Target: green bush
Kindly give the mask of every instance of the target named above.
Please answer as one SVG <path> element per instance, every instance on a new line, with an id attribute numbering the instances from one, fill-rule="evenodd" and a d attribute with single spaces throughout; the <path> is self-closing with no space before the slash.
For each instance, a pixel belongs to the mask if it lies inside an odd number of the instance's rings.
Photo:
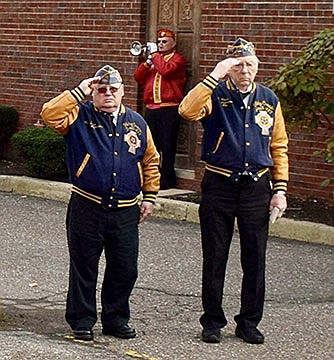
<path id="1" fill-rule="evenodd" d="M 12 107 L 4 105 L 0 105 L 0 154 L 1 156 L 2 152 L 9 141 L 12 135 L 15 133 L 19 119 L 19 116 L 17 111 Z"/>
<path id="2" fill-rule="evenodd" d="M 275 77 L 267 81 L 267 85 L 275 91 L 281 101 L 282 107 L 286 116 L 286 120 L 291 127 L 297 126 L 301 128 L 306 128 L 312 130 L 322 127 L 330 129 L 334 129 L 334 104 L 333 100 L 334 94 L 333 70 L 334 50 L 334 29 L 327 29 L 320 32 L 308 41 L 297 57 L 290 63 L 281 67 Z"/>
<path id="3" fill-rule="evenodd" d="M 321 31 L 308 41 L 298 56 L 292 62 L 281 67 L 276 76 L 266 82 L 269 87 L 273 89 L 280 99 L 286 122 L 290 129 L 297 127 L 305 131 L 313 131 L 314 129 L 323 128 L 328 130 L 328 136 L 325 141 L 326 148 L 322 151 L 315 154 L 325 156 L 325 161 L 333 166 L 331 177 L 322 183 L 323 187 L 334 183 L 334 86 L 333 68 L 334 52 L 334 29 L 326 29 Z"/>
<path id="4" fill-rule="evenodd" d="M 66 169 L 65 158 L 66 146 L 63 137 L 52 129 L 47 127 L 45 128 L 41 128 L 37 127 L 18 132 L 13 135 L 11 139 L 11 143 L 14 151 L 16 154 L 26 166 L 31 175 L 42 178 L 52 178 L 66 175 Z"/>

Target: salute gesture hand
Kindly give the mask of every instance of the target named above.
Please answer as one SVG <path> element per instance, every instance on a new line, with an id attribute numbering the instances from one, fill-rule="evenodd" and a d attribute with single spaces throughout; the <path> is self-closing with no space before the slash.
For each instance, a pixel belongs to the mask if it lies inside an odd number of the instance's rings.
<path id="1" fill-rule="evenodd" d="M 222 80 L 223 79 L 228 75 L 230 70 L 232 66 L 237 65 L 241 62 L 240 61 L 234 58 L 228 58 L 219 62 L 214 69 L 209 75 L 218 80 Z"/>
<path id="2" fill-rule="evenodd" d="M 79 87 L 85 94 L 87 96 L 91 94 L 93 90 L 93 85 L 99 82 L 101 78 L 102 77 L 96 76 L 98 77 L 89 78 L 82 81 L 79 85 Z"/>

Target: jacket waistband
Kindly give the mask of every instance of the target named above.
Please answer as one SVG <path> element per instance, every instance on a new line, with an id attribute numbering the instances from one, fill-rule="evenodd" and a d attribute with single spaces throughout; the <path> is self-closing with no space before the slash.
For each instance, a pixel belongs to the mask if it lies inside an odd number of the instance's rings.
<path id="1" fill-rule="evenodd" d="M 139 202 L 139 198 L 137 197 L 130 199 L 125 200 L 115 199 L 112 197 L 104 198 L 86 191 L 74 185 L 72 185 L 72 192 L 73 192 L 95 203 L 100 205 L 104 208 L 118 208 L 134 206 L 135 205 Z"/>

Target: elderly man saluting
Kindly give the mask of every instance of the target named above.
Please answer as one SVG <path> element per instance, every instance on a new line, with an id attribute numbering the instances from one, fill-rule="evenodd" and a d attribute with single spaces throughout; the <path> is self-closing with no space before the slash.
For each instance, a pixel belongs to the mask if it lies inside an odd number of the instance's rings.
<path id="1" fill-rule="evenodd" d="M 144 120 L 139 114 L 123 105 L 124 87 L 120 73 L 109 64 L 96 71 L 95 76 L 84 80 L 74 89 L 66 91 L 44 104 L 41 114 L 45 122 L 64 136 L 67 147 L 67 163 L 70 180 L 73 185 L 71 198 L 68 207 L 66 224 L 70 259 L 70 272 L 66 311 L 66 319 L 73 331 L 75 338 L 81 340 L 93 340 L 93 327 L 97 320 L 96 289 L 100 257 L 104 249 L 106 261 L 101 297 L 102 310 L 101 317 L 103 334 L 128 339 L 136 336 L 135 330 L 127 324 L 130 318 L 129 298 L 137 278 L 138 240 L 138 224 L 150 216 L 159 188 L 159 156 L 155 148 L 149 128 Z M 138 207 L 138 196 L 142 190 L 143 200 Z M 86 101 L 91 94 L 93 101 Z"/>
<path id="2" fill-rule="evenodd" d="M 259 61 L 255 54 L 255 48 L 251 42 L 238 38 L 234 43 L 228 46 L 225 59 L 219 62 L 214 69 L 205 79 L 189 92 L 180 105 L 179 112 L 183 118 L 192 121 L 201 120 L 204 130 L 202 145 L 202 159 L 205 163 L 205 173 L 202 182 L 202 199 L 199 211 L 201 227 L 203 258 L 202 301 L 204 312 L 199 321 L 203 327 L 202 336 L 203 342 L 216 343 L 221 341 L 221 330 L 227 323 L 222 304 L 225 274 L 229 251 L 236 218 L 239 229 L 241 254 L 241 262 L 243 273 L 240 312 L 234 318 L 237 325 L 235 332 L 236 336 L 249 343 L 258 344 L 263 343 L 264 337 L 257 327 L 262 318 L 263 312 L 265 288 L 265 254 L 268 235 L 269 214 L 275 207 L 278 212 L 278 217 L 282 216 L 287 204 L 285 195 L 288 178 L 287 136 L 279 99 L 270 89 L 254 81 L 258 68 Z"/>

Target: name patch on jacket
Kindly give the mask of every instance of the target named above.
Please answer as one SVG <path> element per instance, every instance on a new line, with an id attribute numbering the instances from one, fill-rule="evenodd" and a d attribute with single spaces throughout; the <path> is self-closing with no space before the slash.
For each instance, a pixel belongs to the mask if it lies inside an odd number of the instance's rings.
<path id="1" fill-rule="evenodd" d="M 85 119 L 84 123 L 93 129 L 103 128 L 103 126 L 99 124 L 97 124 L 91 121 L 86 121 Z"/>
<path id="2" fill-rule="evenodd" d="M 262 129 L 261 134 L 264 135 L 269 135 L 269 130 L 273 125 L 273 117 L 274 107 L 270 104 L 265 101 L 256 101 L 254 102 L 255 114 L 256 112 L 255 119 L 255 123 Z"/>
<path id="3" fill-rule="evenodd" d="M 128 152 L 134 154 L 135 156 L 136 152 L 136 149 L 140 147 L 141 145 L 141 141 L 138 136 L 142 133 L 142 131 L 140 127 L 136 124 L 134 123 L 126 122 L 122 124 L 124 125 L 124 126 L 128 132 L 128 133 L 124 135 L 124 140 L 128 145 L 129 147 Z"/>
<path id="4" fill-rule="evenodd" d="M 220 98 L 220 102 L 222 106 L 223 107 L 227 107 L 231 104 L 233 104 L 233 101 L 231 99 L 227 98 Z"/>

